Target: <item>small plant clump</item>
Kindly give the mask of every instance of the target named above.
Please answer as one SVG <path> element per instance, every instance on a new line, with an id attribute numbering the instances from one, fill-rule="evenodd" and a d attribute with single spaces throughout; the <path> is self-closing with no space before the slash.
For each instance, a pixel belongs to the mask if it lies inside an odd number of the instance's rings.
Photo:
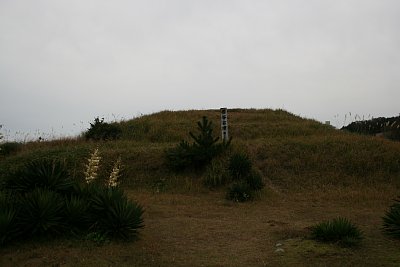
<path id="1" fill-rule="evenodd" d="M 128 199 L 123 190 L 118 187 L 122 162 L 120 158 L 116 161 L 110 175 L 104 184 L 94 182 L 98 177 L 97 172 L 101 159 L 99 151 L 95 149 L 88 160 L 84 174 L 84 184 L 72 179 L 64 162 L 51 159 L 42 159 L 27 163 L 24 167 L 9 177 L 0 192 L 0 246 L 17 239 L 21 239 L 59 235 L 67 233 L 88 235 L 93 232 L 98 233 L 105 237 L 127 240 L 138 237 L 139 230 L 143 227 L 143 208 L 137 203 Z"/>
<path id="2" fill-rule="evenodd" d="M 341 217 L 339 217 L 334 219 L 327 221 L 322 222 L 312 227 L 311 238 L 321 242 L 336 243 L 342 246 L 355 246 L 359 244 L 363 238 L 362 232 L 352 223 L 348 219 Z"/>
<path id="3" fill-rule="evenodd" d="M 201 121 L 197 123 L 199 134 L 197 135 L 189 131 L 190 136 L 194 142 L 190 143 L 184 140 L 181 141 L 177 146 L 166 151 L 166 162 L 169 167 L 174 170 L 179 171 L 189 168 L 193 168 L 197 169 L 202 168 L 211 162 L 211 160 L 220 154 L 229 147 L 231 140 L 218 143 L 219 137 L 213 137 L 213 126 L 211 121 L 208 121 L 207 117 L 204 116 Z"/>
<path id="4" fill-rule="evenodd" d="M 252 167 L 252 163 L 250 159 L 247 154 L 241 153 L 235 153 L 230 157 L 229 162 L 229 167 L 228 167 L 231 177 L 235 180 L 239 180 L 242 178 L 247 176 L 251 171 Z"/>
<path id="5" fill-rule="evenodd" d="M 227 199 L 232 200 L 238 202 L 245 202 L 253 199 L 254 195 L 254 191 L 250 186 L 249 184 L 244 181 L 234 181 L 228 188 L 227 195 Z"/>
<path id="6" fill-rule="evenodd" d="M 396 202 L 390 206 L 389 210 L 388 210 L 383 218 L 383 232 L 389 236 L 394 237 L 392 238 L 400 239 L 400 197 L 394 201 Z"/>
<path id="7" fill-rule="evenodd" d="M 15 223 L 16 222 L 17 210 L 15 206 L 14 200 L 8 192 L 4 191 L 0 191 L 0 246 L 12 240 L 19 235 L 18 230 Z"/>
<path id="8" fill-rule="evenodd" d="M 261 175 L 257 171 L 253 169 L 252 163 L 250 159 L 246 154 L 242 153 L 235 153 L 230 157 L 228 169 L 230 174 L 231 180 L 234 182 L 228 187 L 228 191 L 226 197 L 227 199 L 239 202 L 243 202 L 254 199 L 255 192 L 260 191 L 264 187 L 264 183 Z"/>
<path id="9" fill-rule="evenodd" d="M 96 118 L 95 118 L 93 123 L 90 123 L 90 128 L 84 134 L 85 138 L 88 140 L 93 140 L 97 141 L 102 140 L 114 140 L 119 139 L 122 133 L 122 131 L 120 127 L 116 124 L 112 124 L 104 122 L 104 118 L 100 119 L 98 117 Z"/>

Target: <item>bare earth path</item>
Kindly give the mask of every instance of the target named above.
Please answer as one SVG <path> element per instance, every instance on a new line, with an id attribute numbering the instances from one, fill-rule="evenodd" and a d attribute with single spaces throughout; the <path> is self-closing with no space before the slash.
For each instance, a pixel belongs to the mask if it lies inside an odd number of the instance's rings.
<path id="1" fill-rule="evenodd" d="M 343 192 L 286 194 L 282 193 L 265 193 L 257 201 L 241 204 L 225 201 L 223 192 L 184 195 L 180 194 L 141 192 L 128 191 L 128 195 L 135 199 L 145 207 L 145 227 L 141 233 L 141 239 L 136 242 L 112 242 L 97 246 L 94 242 L 76 239 L 21 243 L 0 249 L 0 266 L 400 266 L 400 242 L 391 240 L 382 235 L 380 229 L 382 222 L 381 218 L 396 192 L 388 192 L 384 194 L 372 189 L 361 192 L 348 190 Z M 347 217 L 361 228 L 365 236 L 360 248 L 341 248 L 335 245 L 320 244 L 308 239 L 309 227 L 320 221 L 333 218 L 339 216 Z M 275 252 L 279 246 L 284 252 Z"/>

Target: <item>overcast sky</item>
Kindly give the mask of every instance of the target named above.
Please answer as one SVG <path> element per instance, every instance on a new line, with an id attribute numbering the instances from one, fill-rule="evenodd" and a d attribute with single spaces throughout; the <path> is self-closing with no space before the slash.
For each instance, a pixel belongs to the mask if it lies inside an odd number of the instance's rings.
<path id="1" fill-rule="evenodd" d="M 88 127 L 96 115 L 110 120 L 128 118 L 163 110 L 202 109 L 225 107 L 282 108 L 299 115 L 321 121 L 329 120 L 342 126 L 344 116 L 350 112 L 362 116 L 399 116 L 400 84 L 400 0 L 225 0 L 144 0 L 140 1 L 78 0 L 0 0 L 0 122 L 3 126 L 2 132 L 10 136 L 17 132 L 27 134 L 49 133 L 65 135 L 74 134 Z"/>

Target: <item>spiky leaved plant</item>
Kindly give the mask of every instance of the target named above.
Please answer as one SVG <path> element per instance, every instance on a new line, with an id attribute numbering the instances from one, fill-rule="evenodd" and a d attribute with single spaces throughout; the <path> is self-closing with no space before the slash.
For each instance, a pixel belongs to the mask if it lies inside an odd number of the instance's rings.
<path id="1" fill-rule="evenodd" d="M 388 210 L 383 218 L 384 223 L 383 224 L 383 230 L 386 235 L 399 239 L 400 239 L 400 197 L 394 201 L 396 202 L 390 206 L 389 210 Z"/>
<path id="2" fill-rule="evenodd" d="M 8 192 L 0 191 L 0 247 L 15 238 L 20 233 L 16 224 L 16 219 L 18 212 L 17 208 L 14 202 L 12 195 Z"/>
<path id="3" fill-rule="evenodd" d="M 117 187 L 112 187 L 108 188 L 98 188 L 97 192 L 91 196 L 91 212 L 93 220 L 95 223 L 95 230 L 100 233 L 112 237 L 126 240 L 131 238 L 135 238 L 138 236 L 138 232 L 140 228 L 144 227 L 142 215 L 143 213 L 143 208 L 138 204 L 128 199 L 122 190 Z"/>
<path id="4" fill-rule="evenodd" d="M 21 230 L 27 235 L 38 235 L 59 233 L 64 225 L 64 220 L 63 211 L 64 205 L 62 196 L 48 189 L 37 188 L 31 192 L 24 194 L 19 201 L 19 206 L 21 210 L 18 217 L 18 224 Z"/>
<path id="5" fill-rule="evenodd" d="M 65 223 L 68 225 L 69 229 L 72 233 L 78 233 L 81 231 L 87 230 L 88 227 L 90 227 L 90 215 L 89 211 L 90 207 L 90 203 L 84 195 L 72 195 L 65 198 L 64 205 L 63 213 L 65 219 Z"/>
<path id="6" fill-rule="evenodd" d="M 30 192 L 36 188 L 45 188 L 64 194 L 70 193 L 73 189 L 73 182 L 68 171 L 65 161 L 47 158 L 43 158 L 26 163 L 20 170 L 8 177 L 5 183 L 6 188 L 22 193 Z"/>
<path id="7" fill-rule="evenodd" d="M 101 158 L 100 153 L 98 148 L 96 148 L 93 152 L 88 159 L 88 163 L 85 165 L 86 169 L 85 173 L 84 171 L 85 179 L 85 180 L 87 184 L 91 184 L 93 181 L 97 179 L 100 162 Z"/>
<path id="8" fill-rule="evenodd" d="M 337 243 L 343 246 L 354 246 L 359 244 L 363 237 L 361 231 L 352 223 L 348 219 L 341 217 L 339 217 L 334 219 L 316 224 L 312 228 L 311 238 L 315 239 L 315 240 L 324 242 Z"/>

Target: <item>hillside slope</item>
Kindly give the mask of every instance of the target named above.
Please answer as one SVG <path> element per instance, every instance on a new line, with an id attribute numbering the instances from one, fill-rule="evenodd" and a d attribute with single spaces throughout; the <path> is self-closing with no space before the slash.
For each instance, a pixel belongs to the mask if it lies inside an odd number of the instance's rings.
<path id="1" fill-rule="evenodd" d="M 341 131 L 313 120 L 305 119 L 282 110 L 230 109 L 228 113 L 229 119 L 229 132 L 233 139 L 233 150 L 246 150 L 268 183 L 275 188 L 285 190 L 318 189 L 333 186 L 373 186 L 383 184 L 400 186 L 400 143 L 369 136 L 361 136 Z M 0 159 L 0 176 L 4 176 L 24 163 L 35 158 L 48 156 L 66 159 L 71 166 L 71 170 L 76 177 L 81 176 L 87 156 L 95 147 L 99 147 L 103 158 L 102 172 L 106 173 L 110 170 L 113 161 L 121 155 L 124 166 L 124 186 L 129 187 L 153 187 L 161 183 L 167 188 L 173 188 L 177 185 L 187 184 L 190 176 L 197 177 L 202 174 L 175 174 L 165 169 L 164 162 L 164 151 L 184 139 L 189 140 L 187 132 L 196 130 L 196 122 L 206 115 L 214 124 L 216 137 L 220 135 L 219 122 L 219 110 L 195 111 L 165 111 L 118 123 L 123 131 L 121 140 L 104 142 L 88 142 L 80 139 L 28 143 L 16 154 Z"/>

